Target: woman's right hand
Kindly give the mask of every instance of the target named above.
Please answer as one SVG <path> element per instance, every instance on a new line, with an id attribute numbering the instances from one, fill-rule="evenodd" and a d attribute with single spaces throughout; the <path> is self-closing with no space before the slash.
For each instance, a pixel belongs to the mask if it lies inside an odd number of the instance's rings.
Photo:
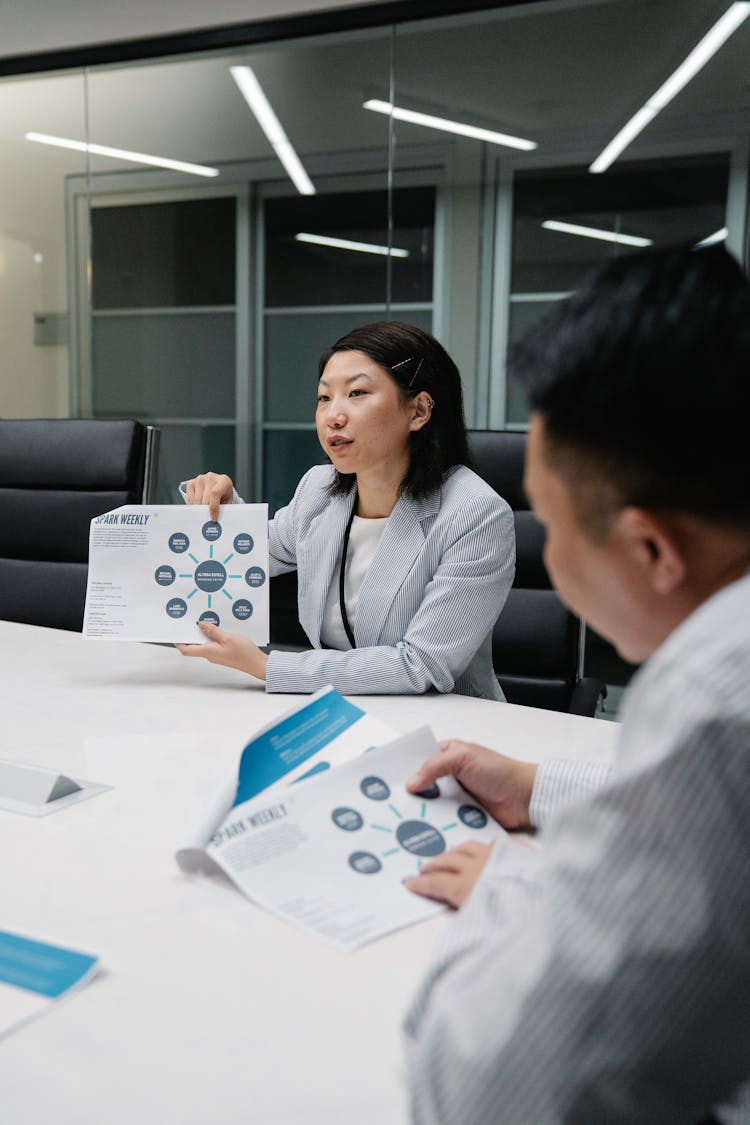
<path id="1" fill-rule="evenodd" d="M 211 520 L 217 520 L 219 515 L 219 508 L 222 503 L 231 503 L 233 495 L 233 481 L 226 475 L 208 472 L 186 482 L 186 500 L 188 504 L 208 504 Z"/>

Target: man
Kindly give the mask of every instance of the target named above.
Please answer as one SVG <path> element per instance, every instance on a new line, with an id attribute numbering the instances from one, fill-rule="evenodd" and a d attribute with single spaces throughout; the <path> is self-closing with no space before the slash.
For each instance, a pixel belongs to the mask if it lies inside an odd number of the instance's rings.
<path id="1" fill-rule="evenodd" d="M 750 285 L 726 250 L 715 248 L 647 253 L 618 258 L 554 311 L 524 340 L 514 361 L 532 407 L 526 470 L 527 493 L 547 532 L 546 563 L 561 597 L 640 668 L 627 696 L 614 769 L 553 762 L 530 766 L 461 742 L 446 743 L 409 784 L 416 792 L 448 773 L 456 776 L 506 828 L 531 824 L 542 829 L 540 852 L 505 841 L 490 849 L 469 843 L 428 862 L 410 889 L 461 907 L 408 1014 L 407 1031 L 414 1123 L 456 1125 L 638 1122 L 695 1125 L 703 1119 L 750 1122 L 750 1028 Z"/>

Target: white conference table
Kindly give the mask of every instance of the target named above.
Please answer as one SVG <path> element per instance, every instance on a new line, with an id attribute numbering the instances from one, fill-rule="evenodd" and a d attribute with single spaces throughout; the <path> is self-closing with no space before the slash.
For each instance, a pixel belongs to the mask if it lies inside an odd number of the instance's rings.
<path id="1" fill-rule="evenodd" d="M 40 820 L 0 811 L 0 927 L 101 955 L 103 970 L 91 984 L 0 1041 L 0 1120 L 6 1125 L 202 1125 L 215 1120 L 256 1125 L 329 1125 L 340 1122 L 398 1125 L 407 1119 L 400 1027 L 403 1013 L 448 914 L 394 934 L 351 955 L 258 909 L 221 877 L 185 876 L 175 864 L 174 852 L 198 817 L 204 800 L 236 764 L 242 748 L 253 731 L 301 700 L 299 696 L 268 695 L 241 674 L 182 657 L 170 647 L 83 640 L 80 635 L 0 622 L 0 674 L 4 697 L 0 757 L 24 760 L 114 788 Z M 454 696 L 422 697 L 360 697 L 355 701 L 402 732 L 428 721 L 438 738 L 462 736 L 528 760 L 556 757 L 609 761 L 618 724 Z"/>

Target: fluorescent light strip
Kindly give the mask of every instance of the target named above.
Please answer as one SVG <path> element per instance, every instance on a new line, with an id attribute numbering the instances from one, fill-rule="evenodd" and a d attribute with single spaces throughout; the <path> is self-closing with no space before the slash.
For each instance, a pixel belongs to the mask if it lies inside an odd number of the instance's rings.
<path id="1" fill-rule="evenodd" d="M 294 235 L 296 240 L 304 243 L 317 244 L 334 248 L 402 258 L 408 257 L 411 253 L 405 249 L 336 238 L 322 235 L 301 232 Z"/>
<path id="2" fill-rule="evenodd" d="M 543 228 L 559 232 L 598 239 L 610 242 L 638 247 L 647 247 L 652 245 L 652 240 L 647 238 L 623 234 L 606 230 L 551 220 L 546 220 L 541 223 Z"/>
<path id="3" fill-rule="evenodd" d="M 393 117 L 394 119 L 480 140 L 490 143 L 527 151 L 535 150 L 538 146 L 536 142 L 439 117 L 395 106 L 391 103 L 375 99 L 371 99 L 363 103 L 363 108 Z"/>
<path id="4" fill-rule="evenodd" d="M 716 231 L 699 242 L 695 244 L 694 248 L 702 248 L 710 246 L 727 239 L 728 235 L 728 227 L 723 227 Z"/>
<path id="5" fill-rule="evenodd" d="M 34 132 L 25 133 L 25 139 L 34 142 L 117 159 L 184 172 L 189 174 L 207 177 L 216 177 L 221 173 L 215 168 L 127 150 Z"/>
<path id="6" fill-rule="evenodd" d="M 683 62 L 633 117 L 626 124 L 609 143 L 590 166 L 589 171 L 593 173 L 603 173 L 633 140 L 703 67 L 750 14 L 750 2 L 743 0 L 731 5 L 728 9 L 690 53 Z"/>
<path id="7" fill-rule="evenodd" d="M 252 69 L 248 66 L 230 67 L 230 72 L 242 95 L 255 116 L 260 126 L 299 193 L 308 196 L 316 194 L 315 189 L 257 79 Z"/>

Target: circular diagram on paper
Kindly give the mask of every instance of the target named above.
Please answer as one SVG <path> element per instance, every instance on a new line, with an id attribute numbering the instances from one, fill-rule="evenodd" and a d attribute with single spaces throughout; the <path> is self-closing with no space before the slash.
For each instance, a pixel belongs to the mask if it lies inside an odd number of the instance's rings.
<path id="1" fill-rule="evenodd" d="M 266 573 L 261 567 L 253 566 L 243 571 L 240 556 L 249 554 L 254 547 L 254 539 L 248 531 L 235 534 L 231 550 L 226 547 L 222 550 L 218 543 L 222 533 L 221 523 L 209 519 L 202 527 L 201 545 L 191 549 L 189 535 L 180 531 L 170 534 L 167 540 L 168 550 L 174 555 L 182 556 L 179 562 L 159 564 L 154 573 L 154 582 L 163 587 L 181 585 L 184 592 L 181 596 L 171 598 L 164 606 L 165 614 L 173 619 L 183 618 L 188 611 L 188 604 L 199 594 L 205 595 L 205 599 L 196 599 L 203 604 L 193 609 L 199 621 L 205 620 L 218 625 L 220 618 L 217 606 L 230 603 L 233 616 L 239 622 L 248 621 L 254 612 L 252 603 L 245 595 L 248 586 L 258 588 L 266 582 Z"/>

